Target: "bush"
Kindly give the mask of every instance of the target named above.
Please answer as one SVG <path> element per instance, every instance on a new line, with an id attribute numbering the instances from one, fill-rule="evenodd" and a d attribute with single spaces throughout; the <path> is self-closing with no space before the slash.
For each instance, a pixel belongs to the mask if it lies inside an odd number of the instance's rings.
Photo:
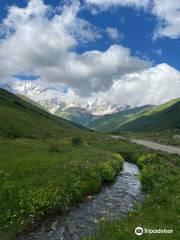
<path id="1" fill-rule="evenodd" d="M 112 166 L 110 164 L 106 163 L 102 163 L 100 166 L 100 173 L 102 182 L 110 182 L 114 180 L 115 178 L 116 173 Z"/>
<path id="2" fill-rule="evenodd" d="M 117 172 L 121 170 L 123 167 L 124 162 L 124 158 L 119 154 L 118 153 L 114 153 L 113 156 L 114 161 L 115 159 L 115 167 Z"/>
<path id="3" fill-rule="evenodd" d="M 154 184 L 156 181 L 156 170 L 152 167 L 148 166 L 144 166 L 141 171 L 140 175 L 140 179 L 142 183 L 143 190 L 147 191 L 147 192 L 152 190 L 154 186 Z"/>
<path id="4" fill-rule="evenodd" d="M 153 160 L 155 157 L 155 155 L 150 153 L 146 153 L 142 155 L 138 158 L 137 162 L 139 166 L 141 169 L 146 165 L 151 164 Z"/>
<path id="5" fill-rule="evenodd" d="M 83 141 L 82 143 L 82 140 L 80 136 L 75 136 L 77 137 L 73 137 L 72 140 L 72 145 L 75 146 L 82 145 Z"/>

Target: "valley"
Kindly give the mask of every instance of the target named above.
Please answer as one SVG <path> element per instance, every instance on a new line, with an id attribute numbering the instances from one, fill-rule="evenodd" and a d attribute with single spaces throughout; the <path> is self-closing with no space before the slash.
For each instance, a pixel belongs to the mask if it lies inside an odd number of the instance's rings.
<path id="1" fill-rule="evenodd" d="M 22 239 L 37 239 L 36 234 L 46 221 L 50 224 L 42 234 L 49 234 L 45 239 L 57 236 L 57 231 L 63 230 L 61 222 L 54 227 L 53 223 L 63 216 L 69 216 L 68 212 L 73 214 L 73 208 L 82 203 L 82 209 L 86 206 L 93 205 L 97 200 L 90 196 L 99 196 L 104 192 L 112 190 L 106 184 L 111 184 L 113 190 L 116 184 L 125 191 L 116 203 L 122 205 L 123 197 L 131 199 L 128 205 L 120 211 L 118 216 L 112 212 L 112 220 L 108 214 L 101 219 L 100 215 L 94 215 L 92 222 L 98 218 L 97 223 L 91 225 L 91 229 L 87 236 L 85 231 L 78 233 L 89 239 L 109 239 L 110 234 L 115 239 L 123 238 L 127 235 L 134 239 L 132 232 L 136 224 L 145 226 L 162 225 L 167 228 L 174 228 L 173 239 L 178 239 L 177 226 L 177 215 L 178 209 L 177 200 L 179 185 L 179 156 L 151 150 L 130 141 L 128 133 L 121 136 L 115 135 L 114 139 L 107 133 L 99 132 L 88 129 L 53 115 L 33 104 L 5 90 L 0 90 L 0 110 L 1 114 L 0 125 L 0 177 L 1 181 L 0 198 L 1 213 L 0 218 L 0 236 L 1 240 Z M 138 165 L 140 170 L 139 174 L 141 182 L 137 182 L 139 187 L 142 183 L 142 188 L 138 190 L 140 194 L 144 195 L 148 194 L 143 203 L 132 195 L 137 193 L 133 190 L 128 198 L 128 181 L 126 186 L 123 179 L 123 166 L 126 173 L 127 160 Z M 101 200 L 107 198 L 107 205 L 103 202 L 101 206 L 108 212 L 114 204 L 115 210 L 117 205 L 108 198 L 103 195 Z M 90 203 L 83 203 L 84 199 L 89 199 Z M 73 233 L 73 239 L 77 239 L 77 233 Z M 83 211 L 80 206 L 76 211 Z M 119 216 L 124 212 L 123 219 Z M 107 186 L 101 191 L 103 185 Z M 157 220 L 156 215 L 161 216 Z M 134 181 L 139 180 L 133 177 Z M 159 193 L 160 189 L 164 191 Z"/>
<path id="2" fill-rule="evenodd" d="M 180 67 L 178 54 L 180 50 L 180 0 L 17 0 L 1 0 L 0 5 L 0 240 L 180 240 L 180 89 Z"/>

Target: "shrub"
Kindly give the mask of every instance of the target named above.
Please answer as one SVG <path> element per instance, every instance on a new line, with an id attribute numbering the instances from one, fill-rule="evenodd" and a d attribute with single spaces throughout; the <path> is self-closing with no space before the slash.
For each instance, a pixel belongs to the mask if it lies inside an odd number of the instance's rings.
<path id="1" fill-rule="evenodd" d="M 121 170 L 123 167 L 124 162 L 124 158 L 119 154 L 118 153 L 114 153 L 113 156 L 114 161 L 115 159 L 115 167 L 117 172 Z"/>
<path id="2" fill-rule="evenodd" d="M 72 145 L 75 146 L 82 145 L 83 141 L 82 143 L 82 140 L 80 136 L 75 136 L 77 137 L 73 137 L 72 140 Z"/>
<path id="3" fill-rule="evenodd" d="M 148 153 L 144 153 L 146 154 L 140 155 L 142 156 L 138 158 L 137 162 L 140 168 L 142 169 L 143 167 L 144 166 L 152 162 L 153 158 L 155 157 L 154 154 Z"/>
<path id="4" fill-rule="evenodd" d="M 106 163 L 102 163 L 100 166 L 100 173 L 102 182 L 110 182 L 114 180 L 115 178 L 116 173 L 112 166 L 110 164 Z"/>
<path id="5" fill-rule="evenodd" d="M 151 191 L 153 189 L 154 183 L 156 180 L 156 172 L 154 168 L 149 166 L 150 167 L 144 166 L 142 170 L 141 171 L 140 175 L 140 179 L 142 183 L 143 190 L 147 191 Z"/>

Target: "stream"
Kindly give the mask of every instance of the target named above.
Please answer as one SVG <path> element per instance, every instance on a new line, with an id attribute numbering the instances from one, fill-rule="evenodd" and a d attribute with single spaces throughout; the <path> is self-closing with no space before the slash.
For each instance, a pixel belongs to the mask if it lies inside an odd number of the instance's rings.
<path id="1" fill-rule="evenodd" d="M 123 171 L 120 172 L 117 177 L 115 182 L 111 185 L 104 187 L 91 201 L 79 204 L 78 207 L 74 207 L 67 215 L 61 216 L 57 216 L 47 220 L 43 223 L 41 227 L 33 232 L 25 236 L 20 236 L 17 240 L 77 240 L 82 239 L 85 237 L 92 236 L 98 227 L 98 221 L 102 219 L 113 220 L 122 219 L 127 213 L 129 211 L 133 210 L 134 203 L 143 201 L 144 195 L 141 191 L 141 184 L 137 176 L 139 172 L 138 167 L 134 164 L 125 161 Z"/>

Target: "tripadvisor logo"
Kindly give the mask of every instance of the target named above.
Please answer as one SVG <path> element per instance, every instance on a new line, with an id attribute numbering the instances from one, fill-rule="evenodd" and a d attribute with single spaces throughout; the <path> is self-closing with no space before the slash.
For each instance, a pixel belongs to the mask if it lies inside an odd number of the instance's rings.
<path id="1" fill-rule="evenodd" d="M 144 228 L 144 229 L 141 227 L 136 227 L 135 230 L 135 234 L 139 236 L 141 236 L 143 234 L 172 234 L 173 232 L 173 230 L 171 229 L 164 229 L 166 228 L 160 229 L 152 229 Z"/>
<path id="2" fill-rule="evenodd" d="M 143 234 L 143 228 L 141 227 L 136 227 L 135 232 L 135 234 L 139 236 Z"/>

